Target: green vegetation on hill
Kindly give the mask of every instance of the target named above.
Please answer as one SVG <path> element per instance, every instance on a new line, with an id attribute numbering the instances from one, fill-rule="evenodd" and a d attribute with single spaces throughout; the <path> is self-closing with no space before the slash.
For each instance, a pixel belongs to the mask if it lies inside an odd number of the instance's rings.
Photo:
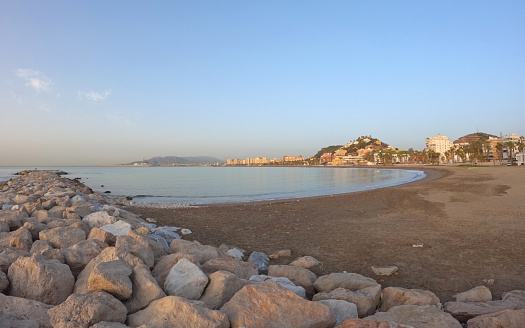
<path id="1" fill-rule="evenodd" d="M 344 146 L 340 145 L 333 145 L 331 146 L 325 147 L 318 151 L 314 158 L 319 158 L 325 153 L 332 153 L 341 148 L 342 147 Z"/>

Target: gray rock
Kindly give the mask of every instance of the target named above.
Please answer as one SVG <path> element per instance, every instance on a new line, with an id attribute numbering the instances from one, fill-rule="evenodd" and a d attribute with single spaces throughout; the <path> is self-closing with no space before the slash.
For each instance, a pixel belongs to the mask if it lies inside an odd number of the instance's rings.
<path id="1" fill-rule="evenodd" d="M 196 241 L 192 242 L 180 239 L 176 239 L 171 242 L 169 250 L 169 254 L 178 253 L 183 253 L 193 255 L 201 264 L 212 259 L 220 257 L 219 256 L 218 250 L 214 247 L 207 245 L 203 245 Z"/>
<path id="2" fill-rule="evenodd" d="M 234 274 L 243 279 L 249 279 L 253 275 L 258 274 L 258 270 L 254 264 L 247 262 L 240 261 L 233 258 L 215 258 L 208 261 L 204 263 L 202 267 L 202 271 L 208 274 L 221 270 L 230 272 Z"/>
<path id="3" fill-rule="evenodd" d="M 71 246 L 86 239 L 86 235 L 85 231 L 79 228 L 68 226 L 64 227 L 59 227 L 51 229 L 44 230 L 39 233 L 39 239 L 48 241 L 54 248 L 66 248 Z"/>
<path id="4" fill-rule="evenodd" d="M 314 257 L 308 256 L 304 256 L 299 258 L 298 258 L 289 265 L 293 266 L 297 266 L 302 267 L 306 269 L 309 269 L 321 263 L 316 259 Z"/>
<path id="5" fill-rule="evenodd" d="M 110 233 L 114 235 L 116 237 L 121 236 L 125 236 L 128 232 L 132 230 L 132 228 L 131 224 L 121 220 L 120 220 L 116 222 L 115 223 L 102 226 L 100 229 Z"/>
<path id="6" fill-rule="evenodd" d="M 270 265 L 268 269 L 268 275 L 276 277 L 285 277 L 291 280 L 295 285 L 303 287 L 308 295 L 312 295 L 316 292 L 312 284 L 317 280 L 317 276 L 314 273 L 307 269 L 298 266 L 280 265 Z"/>
<path id="7" fill-rule="evenodd" d="M 113 224 L 117 222 L 116 218 L 110 215 L 105 211 L 98 211 L 87 215 L 82 218 L 82 221 L 87 222 L 89 222 L 92 226 L 97 227 L 99 228 L 104 226 Z"/>
<path id="8" fill-rule="evenodd" d="M 0 271 L 0 293 L 2 293 L 9 285 L 9 281 L 6 274 L 2 271 Z"/>
<path id="9" fill-rule="evenodd" d="M 384 276 L 389 276 L 397 272 L 398 268 L 395 266 L 388 266 L 384 267 L 372 266 L 371 268 L 373 272 L 375 275 Z"/>
<path id="10" fill-rule="evenodd" d="M 198 265 L 199 267 L 199 263 L 193 255 L 186 254 L 182 253 L 177 253 L 173 254 L 169 254 L 162 257 L 159 260 L 152 271 L 152 274 L 160 286 L 164 286 L 166 278 L 169 274 L 171 269 L 180 259 L 185 258 L 194 264 Z"/>
<path id="11" fill-rule="evenodd" d="M 165 282 L 164 289 L 167 294 L 173 296 L 178 296 L 183 298 L 196 300 L 200 298 L 209 280 L 207 276 L 194 264 L 182 257 L 172 268 Z"/>
<path id="12" fill-rule="evenodd" d="M 365 321 L 383 321 L 394 322 L 398 324 L 410 325 L 416 328 L 462 328 L 461 324 L 448 313 L 443 312 L 434 306 L 401 305 L 392 308 L 387 312 L 378 312 L 371 316 L 364 318 Z"/>
<path id="13" fill-rule="evenodd" d="M 15 248 L 10 248 L 0 253 L 0 270 L 4 272 L 5 273 L 7 273 L 10 266 L 20 257 L 27 257 L 31 256 L 30 253 L 24 250 Z"/>
<path id="14" fill-rule="evenodd" d="M 88 290 L 101 290 L 109 293 L 120 300 L 125 300 L 132 296 L 132 283 L 129 277 L 132 273 L 132 269 L 122 260 L 114 260 L 116 261 L 103 262 L 96 265 L 88 280 Z"/>
<path id="15" fill-rule="evenodd" d="M 65 261 L 65 263 L 69 265 L 74 276 L 76 277 L 92 259 L 98 256 L 102 251 L 104 249 L 108 247 L 108 245 L 98 240 L 93 239 L 89 239 L 77 243 L 74 245 L 67 248 L 63 248 L 62 251 Z"/>
<path id="16" fill-rule="evenodd" d="M 250 255 L 247 261 L 255 265 L 256 265 L 257 269 L 261 271 L 267 271 L 268 269 L 268 265 L 269 259 L 267 255 L 265 253 L 261 252 L 253 251 Z"/>
<path id="17" fill-rule="evenodd" d="M 242 260 L 244 256 L 244 255 L 240 250 L 236 248 L 231 248 L 233 249 L 228 250 L 226 254 L 231 257 L 235 259 Z"/>
<path id="18" fill-rule="evenodd" d="M 374 279 L 370 278 L 354 273 L 348 273 L 344 272 L 342 273 L 331 273 L 331 274 L 319 277 L 314 283 L 315 289 L 320 292 L 329 292 L 337 288 L 343 288 L 348 289 L 354 291 L 373 286 L 377 286 L 378 284 Z"/>
<path id="19" fill-rule="evenodd" d="M 358 318 L 358 313 L 357 306 L 353 303 L 348 302 L 343 300 L 322 300 L 317 302 L 328 306 L 336 318 L 336 325 L 334 326 L 339 326 L 343 322 L 348 319 Z"/>
<path id="20" fill-rule="evenodd" d="M 506 310 L 499 312 L 481 315 L 467 321 L 468 328 L 523 328 L 525 324 L 525 308 L 520 310 Z"/>
<path id="21" fill-rule="evenodd" d="M 516 309 L 525 309 L 525 290 L 514 290 L 507 292 L 503 293 L 502 297 L 502 301 L 514 304 L 516 305 Z"/>
<path id="22" fill-rule="evenodd" d="M 453 296 L 456 300 L 458 302 L 480 302 L 491 301 L 492 299 L 492 295 L 490 291 L 487 287 L 483 286 L 478 286 L 470 290 L 460 293 L 457 294 Z"/>
<path id="23" fill-rule="evenodd" d="M 444 304 L 444 311 L 449 313 L 460 322 L 467 322 L 468 320 L 480 315 L 498 312 L 505 310 L 512 310 L 516 309 L 516 305 L 510 302 L 502 301 L 488 301 L 484 302 L 448 302 Z"/>
<path id="24" fill-rule="evenodd" d="M 0 293 L 0 314 L 4 314 L 4 320 L 0 321 L 0 328 L 8 320 L 14 323 L 11 327 L 16 328 L 25 327 L 21 324 L 29 322 L 36 323 L 36 326 L 24 326 L 26 327 L 51 328 L 50 319 L 46 312 L 54 306 L 37 301 L 17 297 L 9 296 Z"/>
<path id="25" fill-rule="evenodd" d="M 384 312 L 388 311 L 390 308 L 401 305 L 436 305 L 440 303 L 440 299 L 431 291 L 416 289 L 409 289 L 394 287 L 388 287 L 383 290 L 382 295 L 382 302 L 381 311 Z"/>
<path id="26" fill-rule="evenodd" d="M 304 288 L 300 286 L 295 285 L 294 283 L 287 278 L 283 277 L 273 277 L 265 275 L 252 275 L 249 280 L 250 284 L 256 284 L 260 283 L 264 281 L 270 281 L 275 282 L 286 288 L 290 290 L 299 296 L 303 298 L 306 298 L 306 292 Z"/>
<path id="27" fill-rule="evenodd" d="M 232 298 L 234 294 L 247 285 L 250 284 L 246 279 L 242 279 L 231 273 L 226 271 L 217 271 L 209 276 L 209 282 L 200 300 L 205 303 L 207 307 L 213 310 L 219 309 Z"/>
<path id="28" fill-rule="evenodd" d="M 151 248 L 147 238 L 130 231 L 127 236 L 118 236 L 115 245 L 116 249 L 122 249 L 129 252 L 134 255 L 141 259 L 148 267 L 154 267 L 154 254 Z"/>
<path id="29" fill-rule="evenodd" d="M 337 288 L 328 293 L 318 293 L 313 296 L 313 300 L 316 301 L 332 299 L 339 300 L 344 300 L 353 303 L 357 306 L 359 317 L 362 318 L 372 314 L 375 312 L 380 300 L 381 292 L 381 286 L 379 285 L 367 287 L 354 291 L 342 288 Z"/>

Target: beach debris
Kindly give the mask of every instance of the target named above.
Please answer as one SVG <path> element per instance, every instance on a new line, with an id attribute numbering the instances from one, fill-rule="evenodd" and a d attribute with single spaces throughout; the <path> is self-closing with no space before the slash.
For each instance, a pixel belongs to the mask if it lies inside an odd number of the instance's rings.
<path id="1" fill-rule="evenodd" d="M 192 233 L 193 232 L 189 229 L 181 229 L 182 236 L 183 235 L 187 235 Z"/>
<path id="2" fill-rule="evenodd" d="M 415 248 L 422 248 L 423 247 L 423 243 L 415 243 L 417 244 L 413 244 L 412 247 Z"/>
<path id="3" fill-rule="evenodd" d="M 494 279 L 483 279 L 483 283 L 487 284 L 488 285 L 493 285 L 494 283 Z"/>
<path id="4" fill-rule="evenodd" d="M 371 268 L 374 273 L 375 274 L 379 276 L 390 276 L 396 272 L 397 272 L 398 268 L 399 267 L 393 266 L 388 266 L 384 267 L 372 266 Z"/>
<path id="5" fill-rule="evenodd" d="M 267 271 L 268 269 L 268 263 L 269 259 L 267 255 L 265 253 L 261 252 L 253 251 L 250 255 L 247 261 L 255 265 L 256 265 L 257 269 L 261 271 Z"/>
<path id="6" fill-rule="evenodd" d="M 271 259 L 277 259 L 281 257 L 290 257 L 291 255 L 291 250 L 279 250 L 279 251 L 275 253 L 268 256 L 270 260 Z"/>
<path id="7" fill-rule="evenodd" d="M 145 220 L 148 222 L 153 223 L 157 223 L 158 220 L 153 218 L 146 218 Z"/>

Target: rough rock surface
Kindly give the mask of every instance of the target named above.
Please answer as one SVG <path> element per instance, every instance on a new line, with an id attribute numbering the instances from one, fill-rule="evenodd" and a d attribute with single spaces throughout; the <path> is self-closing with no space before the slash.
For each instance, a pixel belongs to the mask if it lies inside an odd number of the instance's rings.
<path id="1" fill-rule="evenodd" d="M 212 259 L 220 257 L 219 256 L 218 250 L 214 247 L 207 245 L 203 245 L 196 241 L 192 242 L 180 239 L 174 239 L 171 243 L 169 249 L 169 254 L 178 253 L 178 252 L 192 255 L 202 264 Z"/>
<path id="2" fill-rule="evenodd" d="M 164 289 L 167 294 L 171 296 L 177 296 L 192 300 L 196 300 L 200 298 L 205 288 L 208 283 L 209 279 L 198 267 L 187 259 L 183 258 L 178 261 L 176 265 L 174 265 L 165 281 Z"/>
<path id="3" fill-rule="evenodd" d="M 131 231 L 125 236 L 118 236 L 116 240 L 115 246 L 117 249 L 121 249 L 127 251 L 141 259 L 148 267 L 154 267 L 154 255 L 153 251 L 150 246 L 148 240 L 144 237 L 136 234 Z"/>
<path id="4" fill-rule="evenodd" d="M 234 296 L 233 295 L 245 286 L 249 284 L 249 281 L 240 278 L 232 273 L 225 271 L 217 271 L 209 276 L 209 283 L 200 299 L 200 301 L 204 302 L 208 308 L 215 310 L 219 309 Z"/>
<path id="5" fill-rule="evenodd" d="M 62 253 L 64 257 L 65 263 L 69 265 L 73 274 L 76 276 L 79 274 L 90 261 L 101 253 L 103 249 L 108 247 L 108 245 L 98 240 L 93 239 L 89 239 L 80 242 L 74 245 L 67 248 L 62 249 Z"/>
<path id="6" fill-rule="evenodd" d="M 448 302 L 444 304 L 444 310 L 449 313 L 455 318 L 461 322 L 465 322 L 474 317 L 485 314 L 493 313 L 509 309 L 510 310 L 516 309 L 516 305 L 510 302 L 502 301 L 488 301 L 486 302 Z"/>
<path id="7" fill-rule="evenodd" d="M 482 315 L 476 317 L 467 321 L 468 328 L 521 328 L 525 327 L 525 309 L 520 310 L 506 310 L 499 312 Z"/>
<path id="8" fill-rule="evenodd" d="M 483 286 L 477 286 L 477 287 L 461 293 L 459 293 L 453 296 L 456 300 L 458 302 L 480 302 L 491 301 L 492 299 L 492 295 L 490 291 L 487 287 Z"/>
<path id="9" fill-rule="evenodd" d="M 306 269 L 309 269 L 315 266 L 320 264 L 320 262 L 316 259 L 313 257 L 309 256 L 306 256 L 298 258 L 288 265 L 295 266 L 297 266 L 302 267 Z"/>
<path id="10" fill-rule="evenodd" d="M 55 260 L 48 260 L 37 253 L 30 257 L 22 257 L 15 261 L 9 268 L 8 273 L 8 277 L 10 281 L 10 295 L 38 301 L 54 305 L 59 304 L 64 301 L 73 292 L 73 288 L 75 281 L 69 267 Z"/>
<path id="11" fill-rule="evenodd" d="M 171 254 L 165 255 L 159 259 L 151 273 L 160 286 L 164 286 L 167 277 L 171 269 L 180 259 L 185 258 L 194 264 L 199 265 L 199 263 L 194 256 L 188 254 L 180 253 Z"/>
<path id="12" fill-rule="evenodd" d="M 503 293 L 502 298 L 503 301 L 512 303 L 516 305 L 516 309 L 525 309 L 525 290 L 514 290 L 507 292 Z"/>
<path id="13" fill-rule="evenodd" d="M 353 303 L 357 306 L 359 316 L 361 318 L 374 313 L 379 303 L 381 294 L 381 288 L 379 284 L 375 286 L 366 287 L 356 291 L 352 291 L 344 288 L 337 288 L 328 293 L 319 293 L 313 296 L 313 300 L 316 301 L 332 299 L 339 300 L 344 300 Z"/>
<path id="14" fill-rule="evenodd" d="M 51 229 L 42 230 L 39 234 L 39 239 L 48 241 L 54 248 L 66 248 L 71 246 L 86 239 L 86 235 L 85 231 L 79 228 L 70 226 L 64 226 Z"/>
<path id="15" fill-rule="evenodd" d="M 348 302 L 343 300 L 322 300 L 318 303 L 328 306 L 336 318 L 336 326 L 338 326 L 347 319 L 358 318 L 358 313 L 357 306 L 353 303 Z"/>
<path id="16" fill-rule="evenodd" d="M 336 321 L 335 317 L 327 306 L 318 303 L 305 300 L 294 293 L 274 282 L 266 281 L 256 285 L 249 285 L 244 287 L 234 295 L 232 299 L 219 310 L 228 316 L 232 328 L 247 327 L 253 328 L 260 327 L 271 327 L 332 328 Z"/>
<path id="17" fill-rule="evenodd" d="M 196 305 L 189 301 L 179 297 L 173 296 L 168 296 L 153 302 L 146 308 L 128 316 L 128 325 L 131 327 L 138 327 L 143 325 L 147 327 L 166 328 L 184 328 L 188 327 L 197 328 L 226 328 L 230 327 L 228 319 L 222 312 L 210 310 L 202 306 Z"/>
<path id="18" fill-rule="evenodd" d="M 5 316 L 5 321 L 9 320 L 14 321 L 31 321 L 37 324 L 33 327 L 51 328 L 50 318 L 47 312 L 54 306 L 37 301 L 17 297 L 9 296 L 0 293 L 0 315 L 2 312 Z M 2 321 L 0 321 L 0 327 L 2 327 Z M 18 326 L 13 324 L 13 328 Z"/>
<path id="19" fill-rule="evenodd" d="M 336 327 L 341 328 L 414 328 L 413 326 L 403 325 L 399 325 L 395 323 L 391 322 L 383 321 L 367 321 L 363 319 L 349 319 L 345 321 L 340 325 Z"/>
<path id="20" fill-rule="evenodd" d="M 132 269 L 122 260 L 113 261 L 98 263 L 95 267 L 88 279 L 88 290 L 101 290 L 109 293 L 120 300 L 127 300 L 132 294 L 132 283 L 129 277 L 132 273 Z"/>
<path id="21" fill-rule="evenodd" d="M 448 313 L 440 311 L 437 307 L 433 306 L 402 305 L 391 308 L 388 312 L 379 312 L 363 319 L 367 321 L 384 321 L 393 322 L 400 324 L 410 325 L 416 328 L 462 328 L 461 324 Z"/>
<path id="22" fill-rule="evenodd" d="M 440 303 L 439 298 L 433 293 L 429 291 L 417 289 L 409 289 L 394 287 L 388 287 L 383 290 L 382 295 L 382 302 L 381 311 L 385 312 L 394 306 L 411 304 L 409 305 L 434 305 Z"/>
<path id="23" fill-rule="evenodd" d="M 304 288 L 300 286 L 297 286 L 291 281 L 287 278 L 283 277 L 273 277 L 265 275 L 253 275 L 249 280 L 250 284 L 256 284 L 260 283 L 264 281 L 273 281 L 290 290 L 299 296 L 306 299 L 306 292 Z"/>
<path id="24" fill-rule="evenodd" d="M 107 244 L 108 245 L 112 246 L 114 245 L 116 241 L 116 237 L 112 234 L 109 232 L 100 229 L 96 227 L 94 227 L 90 232 L 87 239 L 95 239 L 103 242 Z"/>
<path id="25" fill-rule="evenodd" d="M 109 294 L 101 291 L 91 291 L 84 294 L 73 294 L 63 303 L 49 310 L 48 312 L 53 328 L 63 328 L 78 327 L 87 328 L 101 321 L 119 322 L 124 323 L 126 319 L 127 310 L 123 304 L 115 298 Z"/>
<path id="26" fill-rule="evenodd" d="M 303 287 L 308 295 L 312 295 L 316 292 L 312 284 L 317 280 L 317 276 L 314 273 L 307 269 L 298 266 L 280 265 L 270 265 L 268 269 L 268 275 L 275 277 L 285 277 L 292 281 L 295 285 Z"/>
<path id="27" fill-rule="evenodd" d="M 354 273 L 331 273 L 331 274 L 319 277 L 314 283 L 315 289 L 320 292 L 329 292 L 337 288 L 343 288 L 355 291 L 361 289 L 368 287 L 375 286 L 379 285 L 374 279 L 362 276 L 362 275 Z"/>
<path id="28" fill-rule="evenodd" d="M 221 270 L 230 272 L 234 274 L 243 279 L 249 279 L 253 275 L 257 275 L 258 273 L 257 267 L 253 264 L 248 262 L 244 262 L 233 258 L 216 258 L 206 261 L 202 266 L 202 271 L 208 274 Z"/>

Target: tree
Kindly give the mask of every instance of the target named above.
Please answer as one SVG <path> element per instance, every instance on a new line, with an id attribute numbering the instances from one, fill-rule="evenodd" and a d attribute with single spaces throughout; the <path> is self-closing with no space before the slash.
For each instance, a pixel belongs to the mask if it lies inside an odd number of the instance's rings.
<path id="1" fill-rule="evenodd" d="M 500 142 L 499 141 L 496 145 L 496 150 L 498 154 L 499 162 L 501 164 L 503 160 L 503 149 L 505 146 Z"/>
<path id="2" fill-rule="evenodd" d="M 516 146 L 518 149 L 519 153 L 521 153 L 522 159 L 525 159 L 524 156 L 525 142 L 525 138 L 521 137 L 519 142 L 516 145 Z"/>
<path id="3" fill-rule="evenodd" d="M 513 153 L 515 146 L 514 142 L 510 141 L 509 141 L 504 144 L 504 145 L 507 149 L 508 158 L 508 162 L 512 163 L 513 161 Z"/>

